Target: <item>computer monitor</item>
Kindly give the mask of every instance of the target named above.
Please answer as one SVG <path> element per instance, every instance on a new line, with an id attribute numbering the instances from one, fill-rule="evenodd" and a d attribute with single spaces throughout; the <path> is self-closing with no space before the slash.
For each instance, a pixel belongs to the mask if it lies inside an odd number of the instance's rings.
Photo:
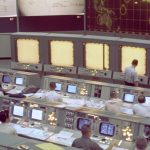
<path id="1" fill-rule="evenodd" d="M 77 90 L 77 89 L 76 85 L 68 85 L 67 88 L 67 92 L 69 93 L 76 94 Z"/>
<path id="2" fill-rule="evenodd" d="M 150 105 L 150 96 L 146 96 L 145 99 L 145 103 L 149 105 Z"/>
<path id="3" fill-rule="evenodd" d="M 55 90 L 57 91 L 61 91 L 62 88 L 62 84 L 58 83 L 56 83 L 56 87 Z"/>
<path id="4" fill-rule="evenodd" d="M 14 105 L 12 111 L 12 115 L 18 117 L 23 117 L 24 115 L 24 107 L 22 106 Z"/>
<path id="5" fill-rule="evenodd" d="M 42 121 L 43 119 L 43 111 L 39 109 L 32 109 L 31 111 L 30 118 L 31 120 Z"/>
<path id="6" fill-rule="evenodd" d="M 109 123 L 103 122 L 101 123 L 100 124 L 99 129 L 99 133 L 102 135 L 110 136 L 114 136 L 115 130 L 115 125 Z"/>
<path id="7" fill-rule="evenodd" d="M 124 93 L 123 100 L 125 102 L 130 103 L 134 103 L 135 99 L 135 95 L 128 93 Z"/>
<path id="8" fill-rule="evenodd" d="M 23 78 L 21 77 L 16 77 L 15 80 L 15 84 L 18 85 L 23 85 Z"/>
<path id="9" fill-rule="evenodd" d="M 5 83 L 10 83 L 11 81 L 11 79 L 9 75 L 3 75 L 2 78 L 2 82 Z"/>
<path id="10" fill-rule="evenodd" d="M 86 124 L 87 125 L 91 125 L 91 120 L 89 119 L 82 118 L 78 118 L 77 123 L 77 129 L 80 130 L 81 130 L 82 126 Z"/>

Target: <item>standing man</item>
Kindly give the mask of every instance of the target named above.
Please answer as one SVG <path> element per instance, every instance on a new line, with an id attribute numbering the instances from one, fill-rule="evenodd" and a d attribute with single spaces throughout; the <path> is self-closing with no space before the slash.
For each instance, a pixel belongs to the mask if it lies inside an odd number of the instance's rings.
<path id="1" fill-rule="evenodd" d="M 132 65 L 128 67 L 125 68 L 125 73 L 124 71 L 125 75 L 125 85 L 132 86 L 138 86 L 138 80 L 139 82 L 138 77 L 136 70 L 135 69 L 135 68 L 138 64 L 138 60 L 136 59 L 135 58 L 132 62 Z"/>

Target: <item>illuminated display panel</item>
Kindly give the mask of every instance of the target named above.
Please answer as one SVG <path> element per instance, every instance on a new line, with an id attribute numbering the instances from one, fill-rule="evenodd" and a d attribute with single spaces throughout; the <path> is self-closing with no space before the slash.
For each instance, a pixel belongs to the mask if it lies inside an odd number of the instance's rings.
<path id="1" fill-rule="evenodd" d="M 57 91 L 61 91 L 62 88 L 62 84 L 58 83 L 56 83 L 56 87 L 55 90 Z"/>
<path id="2" fill-rule="evenodd" d="M 39 41 L 35 39 L 17 39 L 17 55 L 18 61 L 19 63 L 23 63 L 38 64 L 40 62 L 39 53 Z"/>
<path id="3" fill-rule="evenodd" d="M 150 105 L 150 96 L 146 96 L 145 99 L 145 103 L 148 105 Z"/>
<path id="4" fill-rule="evenodd" d="M 24 108 L 25 107 L 21 106 L 14 105 L 13 108 L 12 115 L 19 117 L 23 117 L 24 115 Z"/>
<path id="5" fill-rule="evenodd" d="M 150 34 L 150 20 L 149 22 L 150 14 L 150 1 L 148 0 L 86 0 L 86 24 L 87 30 L 93 31 L 110 32 L 116 32 L 118 33 L 123 32 L 135 34 L 143 34 L 147 33 Z"/>
<path id="6" fill-rule="evenodd" d="M 77 123 L 77 129 L 80 130 L 81 130 L 82 126 L 85 125 L 91 125 L 91 120 L 83 118 L 78 118 Z"/>
<path id="7" fill-rule="evenodd" d="M 134 103 L 135 99 L 135 95 L 128 93 L 124 93 L 123 100 L 125 102 L 130 103 Z"/>
<path id="8" fill-rule="evenodd" d="M 138 66 L 135 68 L 136 70 L 139 75 L 144 75 L 146 72 L 146 50 L 145 48 L 135 47 L 126 46 L 122 46 L 121 49 L 121 61 L 122 67 L 121 65 L 121 70 L 124 71 L 127 66 L 131 66 L 131 64 L 133 59 L 137 59 L 138 61 Z"/>
<path id="9" fill-rule="evenodd" d="M 10 83 L 11 81 L 11 79 L 9 75 L 3 75 L 2 78 L 2 82 L 5 83 Z"/>
<path id="10" fill-rule="evenodd" d="M 36 109 L 32 109 L 31 112 L 31 119 L 39 121 L 42 121 L 43 119 L 43 111 L 41 110 Z"/>
<path id="11" fill-rule="evenodd" d="M 108 123 L 102 122 L 99 127 L 99 132 L 101 135 L 114 136 L 115 130 L 115 125 Z"/>
<path id="12" fill-rule="evenodd" d="M 67 92 L 69 93 L 76 94 L 77 90 L 77 87 L 74 85 L 67 85 Z"/>
<path id="13" fill-rule="evenodd" d="M 85 67 L 91 69 L 99 69 L 97 70 L 109 69 L 109 46 L 107 44 L 95 43 L 86 43 L 85 46 Z"/>
<path id="14" fill-rule="evenodd" d="M 23 78 L 21 77 L 16 77 L 15 80 L 15 84 L 18 85 L 23 85 Z"/>
<path id="15" fill-rule="evenodd" d="M 57 66 L 73 66 L 74 64 L 74 46 L 73 42 L 69 41 L 51 41 L 50 44 L 50 50 L 51 60 L 51 64 Z"/>

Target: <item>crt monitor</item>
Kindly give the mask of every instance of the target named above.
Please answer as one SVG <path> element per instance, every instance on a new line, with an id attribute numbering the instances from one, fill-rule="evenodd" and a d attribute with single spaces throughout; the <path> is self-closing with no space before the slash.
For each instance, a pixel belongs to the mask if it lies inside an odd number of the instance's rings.
<path id="1" fill-rule="evenodd" d="M 9 75 L 3 75 L 2 78 L 2 82 L 5 83 L 10 83 L 11 81 L 11 79 Z"/>
<path id="2" fill-rule="evenodd" d="M 130 103 L 134 103 L 135 99 L 135 95 L 128 93 L 124 93 L 123 100 L 125 102 Z"/>
<path id="3" fill-rule="evenodd" d="M 67 88 L 67 92 L 69 93 L 76 94 L 77 90 L 77 87 L 74 85 L 68 85 Z"/>
<path id="4" fill-rule="evenodd" d="M 43 119 L 43 111 L 39 109 L 33 109 L 31 110 L 31 114 L 30 118 L 31 120 L 42 121 Z"/>
<path id="5" fill-rule="evenodd" d="M 145 103 L 149 105 L 150 105 L 150 96 L 146 96 L 145 99 Z"/>
<path id="6" fill-rule="evenodd" d="M 24 107 L 22 106 L 14 105 L 12 111 L 12 115 L 18 117 L 23 117 L 24 115 Z"/>
<path id="7" fill-rule="evenodd" d="M 91 125 L 91 120 L 89 119 L 82 118 L 78 118 L 77 123 L 77 129 L 80 130 L 81 130 L 82 126 L 86 124 L 87 125 Z"/>
<path id="8" fill-rule="evenodd" d="M 55 90 L 57 91 L 61 91 L 62 88 L 62 84 L 58 83 L 56 83 L 56 87 Z"/>
<path id="9" fill-rule="evenodd" d="M 23 85 L 23 78 L 21 77 L 16 77 L 15 80 L 15 84 L 18 85 Z"/>
<path id="10" fill-rule="evenodd" d="M 102 135 L 110 136 L 114 136 L 115 130 L 115 125 L 109 123 L 103 122 L 101 123 L 100 124 L 99 129 L 99 133 Z"/>

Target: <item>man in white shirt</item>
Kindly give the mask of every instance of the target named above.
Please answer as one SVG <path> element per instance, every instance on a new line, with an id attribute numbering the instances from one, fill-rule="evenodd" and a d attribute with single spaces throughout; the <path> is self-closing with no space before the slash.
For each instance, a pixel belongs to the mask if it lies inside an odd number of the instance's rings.
<path id="1" fill-rule="evenodd" d="M 56 85 L 56 83 L 55 82 L 51 82 L 49 85 L 50 91 L 46 93 L 45 94 L 45 99 L 49 101 L 53 101 L 62 102 L 62 98 L 60 94 L 59 94 L 55 91 Z"/>
<path id="2" fill-rule="evenodd" d="M 125 85 L 132 86 L 138 86 L 138 76 L 136 71 L 135 68 L 138 64 L 138 60 L 134 59 L 132 62 L 132 65 L 128 67 L 126 67 L 124 72 L 125 74 Z"/>
<path id="3" fill-rule="evenodd" d="M 119 91 L 115 90 L 112 90 L 110 94 L 110 100 L 106 101 L 105 106 L 105 110 L 108 111 L 115 113 L 119 113 L 120 111 L 120 109 L 122 105 L 123 104 L 121 99 L 118 98 Z"/>
<path id="4" fill-rule="evenodd" d="M 141 95 L 138 97 L 138 104 L 134 104 L 133 106 L 133 110 L 134 114 L 145 117 L 150 117 L 150 105 L 146 104 L 145 101 L 145 96 Z"/>
<path id="5" fill-rule="evenodd" d="M 8 110 L 4 110 L 0 112 L 0 123 L 1 121 L 0 128 L 0 132 L 9 134 L 13 135 L 17 135 L 16 131 L 11 125 L 9 121 L 9 111 Z"/>

